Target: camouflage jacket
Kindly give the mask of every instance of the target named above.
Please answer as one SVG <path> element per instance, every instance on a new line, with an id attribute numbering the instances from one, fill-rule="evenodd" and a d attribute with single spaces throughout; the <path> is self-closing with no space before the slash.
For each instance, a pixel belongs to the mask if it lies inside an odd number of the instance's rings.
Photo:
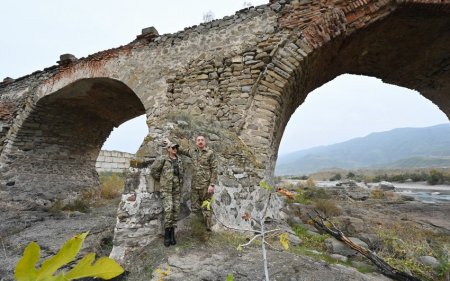
<path id="1" fill-rule="evenodd" d="M 192 159 L 194 171 L 193 174 L 191 186 L 194 189 L 205 189 L 212 184 L 216 184 L 217 180 L 217 160 L 214 151 L 206 147 L 202 150 L 200 150 L 196 147 L 192 149 L 188 149 L 186 150 L 180 147 L 179 146 L 178 152 L 179 154 L 187 156 Z"/>
<path id="2" fill-rule="evenodd" d="M 152 164 L 150 172 L 151 175 L 155 180 L 160 182 L 161 191 L 170 190 L 174 181 L 177 181 L 181 187 L 183 180 L 183 167 L 182 162 L 180 157 L 173 161 L 177 161 L 179 169 L 179 177 L 175 177 L 172 161 L 168 155 L 161 156 Z"/>

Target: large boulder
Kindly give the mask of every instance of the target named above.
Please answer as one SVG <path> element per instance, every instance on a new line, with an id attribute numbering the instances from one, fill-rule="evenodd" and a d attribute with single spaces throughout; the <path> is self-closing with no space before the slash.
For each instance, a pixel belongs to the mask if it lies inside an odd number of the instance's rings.
<path id="1" fill-rule="evenodd" d="M 435 258 L 431 256 L 421 256 L 416 259 L 421 263 L 425 265 L 431 266 L 434 269 L 438 268 L 439 264 L 439 261 Z"/>
<path id="2" fill-rule="evenodd" d="M 378 186 L 378 187 L 384 191 L 391 191 L 395 190 L 395 185 L 390 182 L 385 181 L 381 181 Z"/>
<path id="3" fill-rule="evenodd" d="M 365 224 L 363 220 L 358 218 L 347 216 L 340 216 L 337 218 L 339 227 L 346 235 L 355 235 L 365 230 Z"/>

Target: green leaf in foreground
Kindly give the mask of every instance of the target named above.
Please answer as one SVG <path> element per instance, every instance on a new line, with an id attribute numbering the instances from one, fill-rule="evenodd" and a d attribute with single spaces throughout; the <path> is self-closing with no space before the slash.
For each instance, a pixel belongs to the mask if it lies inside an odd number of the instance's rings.
<path id="1" fill-rule="evenodd" d="M 15 269 L 15 279 L 18 281 L 29 281 L 36 280 L 37 272 L 36 265 L 40 257 L 40 248 L 38 244 L 32 241 L 25 249 L 22 258 L 18 262 Z"/>
<path id="2" fill-rule="evenodd" d="M 288 237 L 289 239 L 288 233 L 281 233 L 279 237 L 281 245 L 282 245 L 285 250 L 288 250 L 289 246 L 289 241 Z"/>
<path id="3" fill-rule="evenodd" d="M 107 257 L 102 257 L 93 263 L 95 259 L 95 253 L 88 253 L 83 259 L 79 261 L 77 265 L 65 275 L 65 278 L 70 280 L 75 279 L 89 277 L 95 277 L 105 279 L 107 280 L 116 277 L 124 272 L 123 268 L 115 261 Z"/>
<path id="4" fill-rule="evenodd" d="M 76 235 L 67 241 L 62 248 L 58 251 L 56 255 L 47 260 L 44 261 L 41 268 L 38 272 L 37 276 L 37 280 L 45 280 L 45 278 L 52 276 L 58 269 L 72 261 L 73 261 L 80 250 L 85 238 L 89 234 L 87 232 Z"/>
<path id="5" fill-rule="evenodd" d="M 201 206 L 202 208 L 207 210 L 211 210 L 211 201 L 209 200 L 205 200 L 202 202 L 202 206 Z"/>
<path id="6" fill-rule="evenodd" d="M 40 269 L 35 267 L 40 257 L 40 248 L 37 243 L 31 242 L 25 249 L 22 257 L 17 264 L 15 270 L 15 277 L 16 281 L 65 281 L 87 277 L 95 277 L 105 279 L 110 279 L 115 277 L 124 272 L 123 268 L 115 261 L 107 257 L 102 257 L 95 261 L 95 253 L 89 253 L 79 261 L 77 265 L 68 272 L 59 271 L 55 277 L 54 273 L 62 267 L 73 261 L 80 250 L 83 242 L 88 234 L 87 232 L 76 235 L 68 240 L 56 255 L 44 261 Z"/>

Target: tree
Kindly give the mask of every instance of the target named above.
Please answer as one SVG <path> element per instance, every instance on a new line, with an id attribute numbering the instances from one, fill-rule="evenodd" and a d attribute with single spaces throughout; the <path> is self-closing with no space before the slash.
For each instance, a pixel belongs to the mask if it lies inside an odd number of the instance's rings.
<path id="1" fill-rule="evenodd" d="M 443 173 L 434 169 L 432 169 L 431 171 L 430 169 L 429 175 L 427 179 L 427 182 L 431 185 L 442 184 L 444 181 L 444 177 Z"/>
<path id="2" fill-rule="evenodd" d="M 340 173 L 335 174 L 332 178 L 331 176 L 330 181 L 336 181 L 341 180 L 342 177 Z"/>
<path id="3" fill-rule="evenodd" d="M 346 176 L 346 178 L 351 179 L 355 178 L 355 174 L 353 172 L 349 172 Z"/>
<path id="4" fill-rule="evenodd" d="M 203 14 L 203 22 L 205 22 L 205 23 L 213 21 L 215 19 L 215 15 L 214 14 L 211 10 L 209 11 L 208 12 Z"/>

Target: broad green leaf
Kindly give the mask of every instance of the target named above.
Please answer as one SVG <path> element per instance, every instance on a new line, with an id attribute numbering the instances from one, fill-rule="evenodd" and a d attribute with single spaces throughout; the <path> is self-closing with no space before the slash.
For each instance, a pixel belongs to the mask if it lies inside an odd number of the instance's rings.
<path id="1" fill-rule="evenodd" d="M 61 273 L 56 276 L 52 276 L 46 277 L 46 278 L 42 280 L 45 281 L 66 281 L 68 280 L 64 278 L 64 274 L 63 272 Z"/>
<path id="2" fill-rule="evenodd" d="M 81 248 L 82 244 L 88 233 L 86 232 L 77 235 L 73 237 L 68 241 L 64 245 L 58 252 L 58 253 L 49 259 L 43 262 L 41 269 L 38 271 L 36 281 L 44 281 L 48 277 L 52 276 L 59 268 L 74 260 L 76 256 Z"/>
<path id="3" fill-rule="evenodd" d="M 261 181 L 259 185 L 260 187 L 265 189 L 269 191 L 272 191 L 273 189 L 273 187 L 264 181 Z"/>
<path id="4" fill-rule="evenodd" d="M 73 268 L 65 275 L 65 279 L 69 280 L 88 277 L 94 277 L 101 278 L 107 280 L 116 277 L 124 272 L 123 268 L 115 261 L 107 257 L 100 257 L 94 264 L 95 257 L 95 253 L 89 253 L 80 260 L 77 265 Z"/>
<path id="5" fill-rule="evenodd" d="M 238 251 L 242 251 L 243 247 L 242 249 L 242 245 L 238 245 L 237 248 Z"/>
<path id="6" fill-rule="evenodd" d="M 289 246 L 288 233 L 281 233 L 279 237 L 281 245 L 282 245 L 285 250 L 288 250 Z"/>
<path id="7" fill-rule="evenodd" d="M 40 248 L 38 244 L 32 241 L 25 249 L 22 257 L 17 264 L 15 270 L 15 277 L 16 281 L 32 281 L 36 280 L 37 272 L 36 265 L 40 257 Z"/>
<path id="8" fill-rule="evenodd" d="M 231 273 L 227 275 L 226 281 L 234 281 L 234 278 L 233 273 L 232 275 Z"/>

